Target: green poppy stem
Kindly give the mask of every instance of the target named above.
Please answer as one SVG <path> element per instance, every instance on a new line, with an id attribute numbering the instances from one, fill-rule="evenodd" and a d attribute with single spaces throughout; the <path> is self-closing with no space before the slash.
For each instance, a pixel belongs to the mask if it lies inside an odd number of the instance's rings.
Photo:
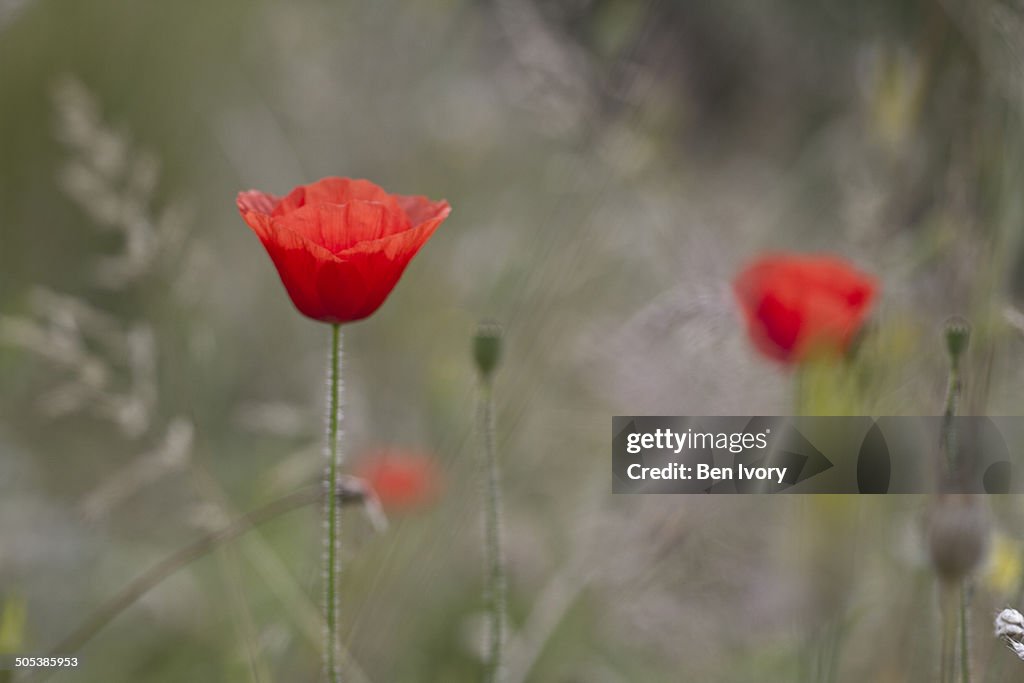
<path id="1" fill-rule="evenodd" d="M 489 650 L 485 680 L 489 683 L 499 683 L 504 677 L 504 646 L 506 637 L 507 581 L 504 564 L 501 516 L 501 497 L 500 474 L 496 451 L 493 391 L 490 376 L 483 379 L 481 413 L 482 429 L 485 442 L 485 537 L 488 568 L 488 582 L 486 599 L 489 616 Z"/>
<path id="2" fill-rule="evenodd" d="M 332 327 L 332 337 L 328 385 L 329 389 L 327 405 L 327 442 L 326 449 L 327 463 L 325 475 L 325 489 L 328 493 L 328 503 L 326 507 L 324 563 L 325 597 L 324 604 L 324 613 L 326 628 L 326 639 L 324 651 L 326 676 L 329 683 L 340 683 L 341 677 L 339 666 L 340 656 L 338 634 L 338 623 L 339 601 L 337 583 L 340 570 L 340 532 L 339 528 L 340 508 L 336 497 L 329 494 L 338 488 L 341 461 L 339 424 L 341 415 L 341 364 L 342 344 L 340 326 L 335 323 Z"/>
<path id="3" fill-rule="evenodd" d="M 958 463 L 958 446 L 955 419 L 959 410 L 960 397 L 962 388 L 958 363 L 956 359 L 953 359 L 950 366 L 948 378 L 946 399 L 943 420 L 943 443 L 946 456 L 948 471 L 951 475 L 955 474 Z"/>
<path id="4" fill-rule="evenodd" d="M 940 669 L 939 683 L 955 683 L 956 671 L 956 641 L 959 629 L 954 611 L 957 598 L 952 587 L 942 583 L 940 587 L 941 628 Z"/>
<path id="5" fill-rule="evenodd" d="M 969 588 L 965 579 L 961 579 L 959 595 L 959 619 L 961 666 L 961 683 L 971 683 L 970 666 L 970 654 L 969 631 L 968 615 L 969 601 Z"/>

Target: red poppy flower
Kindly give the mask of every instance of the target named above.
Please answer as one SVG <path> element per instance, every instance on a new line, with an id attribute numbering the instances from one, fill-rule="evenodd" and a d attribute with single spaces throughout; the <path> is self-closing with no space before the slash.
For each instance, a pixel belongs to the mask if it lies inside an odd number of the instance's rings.
<path id="1" fill-rule="evenodd" d="M 798 362 L 815 353 L 844 353 L 866 318 L 876 294 L 877 287 L 874 278 L 861 272 L 837 257 L 793 254 L 773 254 L 761 257 L 750 264 L 737 276 L 733 286 L 753 342 L 767 356 L 786 363 Z"/>
<path id="2" fill-rule="evenodd" d="M 435 461 L 431 456 L 419 452 L 394 449 L 379 449 L 370 452 L 361 457 L 354 468 L 355 475 L 365 481 L 374 490 L 383 508 L 393 510 L 407 510 L 433 503 L 441 491 L 441 476 Z"/>
<path id="3" fill-rule="evenodd" d="M 433 201 L 425 197 L 390 194 L 370 181 L 330 177 L 308 185 L 298 187 L 282 198 L 254 190 L 239 193 L 236 203 L 243 218 L 259 237 L 274 263 L 284 285 L 296 308 L 310 318 L 329 323 L 341 323 L 359 320 L 371 315 L 383 302 L 394 287 L 408 263 L 451 211 L 445 200 Z"/>

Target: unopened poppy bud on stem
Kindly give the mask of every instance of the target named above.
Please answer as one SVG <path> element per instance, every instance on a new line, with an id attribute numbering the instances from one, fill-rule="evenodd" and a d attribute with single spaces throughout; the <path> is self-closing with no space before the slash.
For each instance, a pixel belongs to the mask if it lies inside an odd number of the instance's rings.
<path id="1" fill-rule="evenodd" d="M 955 316 L 948 319 L 945 324 L 945 336 L 948 353 L 953 364 L 957 365 L 960 357 L 967 348 L 969 344 L 970 334 L 970 325 L 963 317 Z"/>
<path id="2" fill-rule="evenodd" d="M 499 364 L 502 350 L 502 331 L 500 325 L 492 321 L 484 321 L 479 324 L 473 342 L 473 354 L 478 371 L 485 380 L 489 380 Z"/>

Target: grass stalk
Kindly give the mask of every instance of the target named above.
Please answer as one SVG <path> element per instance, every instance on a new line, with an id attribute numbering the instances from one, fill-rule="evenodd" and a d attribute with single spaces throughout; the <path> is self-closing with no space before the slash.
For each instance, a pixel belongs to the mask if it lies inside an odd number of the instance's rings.
<path id="1" fill-rule="evenodd" d="M 231 521 L 220 529 L 206 534 L 171 554 L 131 581 L 94 611 L 71 633 L 50 650 L 47 656 L 54 657 L 71 655 L 76 653 L 103 628 L 145 594 L 182 568 L 224 544 L 237 538 L 253 528 L 278 517 L 321 500 L 322 494 L 320 485 L 313 485 L 298 490 L 268 503 Z M 331 497 L 335 499 L 337 505 L 363 501 L 364 496 L 361 488 L 342 483 Z M 56 669 L 38 669 L 40 681 Z"/>

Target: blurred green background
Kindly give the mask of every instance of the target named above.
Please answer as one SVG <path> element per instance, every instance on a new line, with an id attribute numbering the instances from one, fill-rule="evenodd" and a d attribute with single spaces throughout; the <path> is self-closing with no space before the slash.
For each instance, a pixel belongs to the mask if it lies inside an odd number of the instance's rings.
<path id="1" fill-rule="evenodd" d="M 1021 369 L 1022 73 L 1024 6 L 1004 0 L 737 1 L 521 0 L 342 3 L 0 0 L 0 651 L 43 654 L 128 580 L 193 538 L 319 476 L 328 329 L 295 313 L 269 261 L 233 206 L 236 191 L 253 187 L 278 194 L 327 174 L 369 178 L 395 192 L 448 198 L 454 209 L 376 316 L 345 329 L 345 449 L 350 458 L 382 445 L 424 449 L 437 457 L 447 482 L 441 500 L 376 532 L 358 508 L 345 514 L 342 616 L 353 681 L 476 681 L 481 675 L 482 577 L 475 378 L 468 347 L 479 318 L 502 322 L 507 353 L 496 387 L 511 589 L 510 681 L 606 682 L 639 681 L 935 680 L 939 605 L 921 530 L 926 499 L 610 496 L 608 421 L 613 414 L 938 414 L 946 387 L 941 322 L 957 313 L 976 329 L 965 376 L 965 413 L 1020 414 Z M 284 516 L 179 571 L 89 640 L 77 670 L 53 674 L 53 681 L 313 681 L 319 672 L 319 511 L 307 509 Z M 729 295 L 729 280 L 749 257 L 772 248 L 837 252 L 882 280 L 883 298 L 855 362 L 808 369 L 802 406 L 793 406 L 793 375 L 755 354 Z M 972 632 L 977 680 L 1018 680 L 1023 666 L 989 634 L 993 612 L 1021 598 L 1021 508 L 1009 496 L 994 502 L 994 542 L 976 583 Z"/>

